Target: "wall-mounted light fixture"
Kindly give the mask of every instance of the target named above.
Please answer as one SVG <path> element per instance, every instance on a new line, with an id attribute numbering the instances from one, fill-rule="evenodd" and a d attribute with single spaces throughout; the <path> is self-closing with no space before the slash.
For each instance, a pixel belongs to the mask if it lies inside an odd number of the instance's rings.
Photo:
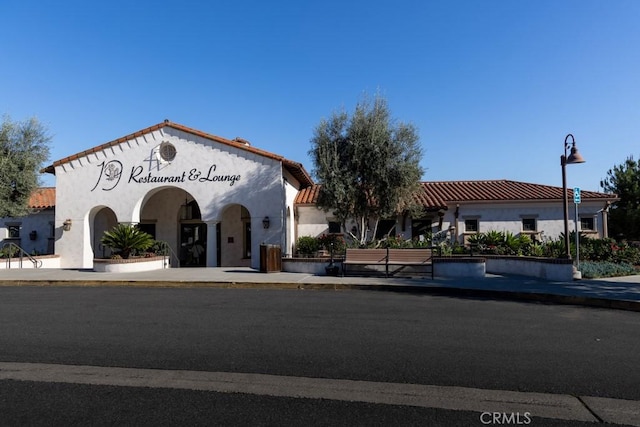
<path id="1" fill-rule="evenodd" d="M 181 205 L 180 210 L 180 219 L 183 220 L 189 220 L 193 219 L 193 207 L 191 203 L 189 202 L 187 193 L 185 191 L 185 201 L 183 205 Z"/>
<path id="2" fill-rule="evenodd" d="M 264 229 L 268 229 L 270 226 L 270 220 L 268 216 L 265 216 L 262 222 L 263 223 L 263 227 Z"/>
<path id="3" fill-rule="evenodd" d="M 72 224 L 72 220 L 70 219 L 66 219 L 63 223 L 63 228 L 62 226 L 64 232 L 70 231 Z"/>
<path id="4" fill-rule="evenodd" d="M 36 230 L 32 230 L 29 234 L 29 236 L 30 240 L 35 241 L 37 238 L 37 232 Z"/>

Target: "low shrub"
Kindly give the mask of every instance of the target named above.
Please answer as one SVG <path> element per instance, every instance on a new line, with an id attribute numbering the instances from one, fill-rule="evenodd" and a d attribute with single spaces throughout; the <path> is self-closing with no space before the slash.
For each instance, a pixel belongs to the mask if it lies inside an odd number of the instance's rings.
<path id="1" fill-rule="evenodd" d="M 328 251 L 333 251 L 334 254 L 340 254 L 345 252 L 346 244 L 343 236 L 338 234 L 323 234 L 317 238 L 319 247 Z"/>
<path id="2" fill-rule="evenodd" d="M 638 272 L 634 266 L 628 263 L 616 263 L 608 261 L 586 261 L 580 263 L 580 269 L 583 278 L 596 278 L 609 277 L 624 276 L 638 274 Z"/>
<path id="3" fill-rule="evenodd" d="M 310 255 L 314 253 L 320 249 L 320 245 L 319 241 L 316 237 L 310 236 L 300 236 L 296 242 L 296 250 L 299 255 Z"/>

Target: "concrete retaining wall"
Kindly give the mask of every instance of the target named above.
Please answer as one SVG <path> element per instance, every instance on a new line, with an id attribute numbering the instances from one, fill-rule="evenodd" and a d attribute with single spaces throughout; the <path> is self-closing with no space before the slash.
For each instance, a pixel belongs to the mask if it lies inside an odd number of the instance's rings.
<path id="1" fill-rule="evenodd" d="M 301 273 L 305 273 L 313 275 L 326 275 L 325 267 L 329 265 L 330 260 L 326 258 L 282 258 L 282 268 L 284 272 Z M 338 261 L 335 265 L 341 265 Z"/>
<path id="2" fill-rule="evenodd" d="M 572 260 L 568 259 L 559 259 L 528 257 L 510 257 L 486 256 L 486 272 L 494 274 L 507 274 L 527 276 L 553 281 L 573 281 L 573 267 Z"/>
<path id="3" fill-rule="evenodd" d="M 442 257 L 433 259 L 434 275 L 436 277 L 452 278 L 456 277 L 481 278 L 485 277 L 486 271 L 485 259 L 480 257 Z"/>
<path id="4" fill-rule="evenodd" d="M 19 258 L 11 258 L 10 263 L 8 259 L 0 259 L 0 269 L 4 269 L 8 268 L 13 269 L 28 268 L 26 269 L 39 268 L 60 268 L 60 257 L 55 255 L 47 255 L 45 256 L 37 256 L 33 257 L 38 261 L 37 267 L 28 257 L 23 257 L 21 261 Z"/>
<path id="5" fill-rule="evenodd" d="M 552 281 L 573 281 L 573 265 L 571 260 L 530 257 L 483 256 L 473 257 L 433 257 L 434 277 L 459 277 L 480 278 L 484 277 L 486 273 L 495 274 L 520 275 Z M 329 258 L 283 258 L 282 265 L 283 271 L 316 275 L 326 275 L 325 267 L 329 265 Z M 353 266 L 349 269 L 355 274 L 384 274 L 384 266 Z M 408 273 L 408 269 L 402 273 Z M 340 265 L 339 261 L 335 264 Z"/>
<path id="6" fill-rule="evenodd" d="M 169 257 L 162 256 L 158 257 L 146 258 L 124 259 L 115 260 L 111 259 L 94 259 L 93 270 L 97 272 L 109 272 L 114 273 L 151 271 L 165 268 L 169 268 Z"/>

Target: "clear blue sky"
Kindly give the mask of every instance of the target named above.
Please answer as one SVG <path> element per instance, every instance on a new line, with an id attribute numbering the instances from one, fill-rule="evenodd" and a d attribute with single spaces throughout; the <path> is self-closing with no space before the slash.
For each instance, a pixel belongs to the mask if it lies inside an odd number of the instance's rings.
<path id="1" fill-rule="evenodd" d="M 587 163 L 568 166 L 568 186 L 597 191 L 608 170 L 632 155 L 640 158 L 640 0 L 527 0 L 305 1 L 161 1 L 139 0 L 85 1 L 5 0 L 0 3 L 3 36 L 0 45 L 0 114 L 9 114 L 15 121 L 37 116 L 53 134 L 51 162 L 158 123 L 165 119 L 227 138 L 243 137 L 256 146 L 302 163 L 309 172 L 314 168 L 308 155 L 313 129 L 321 119 L 342 108 L 350 112 L 363 94 L 379 92 L 387 99 L 394 118 L 417 125 L 424 151 L 424 180 L 506 179 L 561 186 L 560 158 L 566 134 L 572 133 Z M 53 184 L 53 177 L 46 177 L 45 184 Z"/>

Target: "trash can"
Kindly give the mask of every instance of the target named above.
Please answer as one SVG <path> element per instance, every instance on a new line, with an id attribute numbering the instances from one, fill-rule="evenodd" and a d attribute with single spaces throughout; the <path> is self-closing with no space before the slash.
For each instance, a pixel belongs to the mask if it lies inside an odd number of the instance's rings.
<path id="1" fill-rule="evenodd" d="M 280 272 L 282 269 L 282 264 L 281 249 L 279 245 L 274 245 L 262 244 L 260 247 L 260 272 L 265 273 L 276 272 Z"/>

